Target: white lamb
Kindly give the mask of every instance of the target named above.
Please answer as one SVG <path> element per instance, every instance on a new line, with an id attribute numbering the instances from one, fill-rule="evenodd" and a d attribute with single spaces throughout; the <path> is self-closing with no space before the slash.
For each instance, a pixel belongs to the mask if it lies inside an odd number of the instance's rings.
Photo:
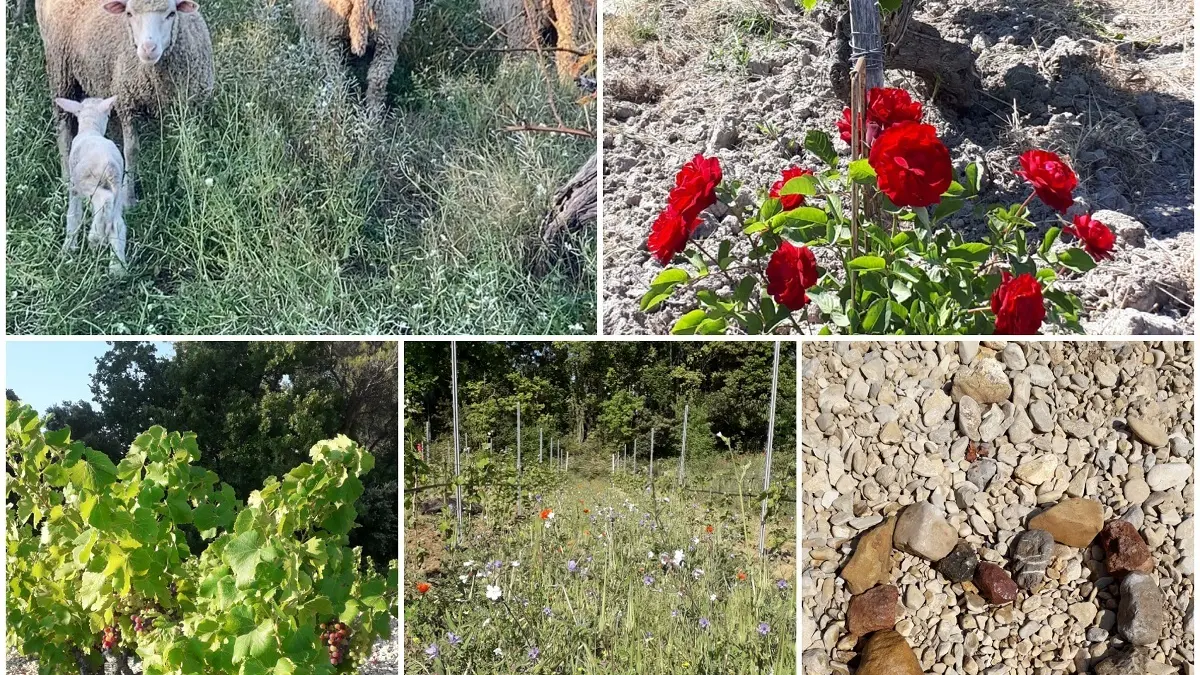
<path id="1" fill-rule="evenodd" d="M 116 97 L 103 99 L 87 98 L 81 102 L 60 98 L 55 99 L 55 103 L 65 112 L 75 116 L 78 121 L 78 131 L 71 144 L 68 160 L 70 186 L 64 252 L 78 249 L 77 239 L 83 216 L 83 199 L 89 199 L 93 217 L 88 239 L 90 245 L 99 246 L 106 238 L 116 257 L 110 264 L 110 272 L 123 273 L 125 266 L 126 226 L 123 216 L 125 205 L 123 183 L 125 170 L 122 154 L 114 142 L 104 136 Z"/>

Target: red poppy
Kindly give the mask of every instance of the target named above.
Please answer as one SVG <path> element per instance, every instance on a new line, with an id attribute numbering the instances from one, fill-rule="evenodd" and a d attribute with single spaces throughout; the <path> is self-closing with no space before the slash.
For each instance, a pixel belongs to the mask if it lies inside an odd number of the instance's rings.
<path id="1" fill-rule="evenodd" d="M 805 291 L 816 284 L 818 277 L 816 260 L 812 251 L 805 246 L 796 246 L 785 240 L 772 255 L 766 269 L 768 283 L 766 292 L 780 304 L 793 311 L 803 308 L 809 301 Z"/>
<path id="2" fill-rule="evenodd" d="M 1029 335 L 1038 333 L 1046 314 L 1040 284 L 1032 275 L 1025 273 L 1014 277 L 1006 270 L 1002 272 L 1002 281 L 991 297 L 991 308 L 995 316 L 995 333 L 1010 335 Z"/>
<path id="3" fill-rule="evenodd" d="M 673 206 L 668 206 L 658 217 L 652 226 L 651 232 L 647 244 L 649 249 L 663 265 L 669 264 L 672 259 L 685 248 L 688 239 L 698 223 L 698 218 L 686 222 Z"/>
<path id="4" fill-rule="evenodd" d="M 1074 216 L 1073 225 L 1065 227 L 1063 231 L 1078 238 L 1087 252 L 1096 260 L 1108 259 L 1112 257 L 1111 252 L 1115 243 L 1115 236 L 1109 227 L 1087 214 Z"/>
<path id="5" fill-rule="evenodd" d="M 540 513 L 540 518 L 543 520 L 547 520 L 552 512 L 552 509 L 546 508 L 548 509 L 543 509 Z"/>
<path id="6" fill-rule="evenodd" d="M 870 152 L 869 163 L 877 174 L 879 187 L 897 206 L 923 207 L 937 203 L 952 181 L 952 166 L 949 151 L 937 136 L 934 126 L 912 122 L 902 122 L 891 127 L 876 140 Z"/>
<path id="7" fill-rule="evenodd" d="M 797 194 L 780 197 L 779 193 L 791 179 L 806 175 L 813 175 L 813 171 L 794 166 L 783 170 L 781 179 L 773 183 L 770 189 L 769 197 L 780 199 L 783 211 L 788 211 L 799 207 L 805 203 L 804 195 Z"/>
<path id="8" fill-rule="evenodd" d="M 744 581 L 747 577 L 746 573 L 742 571 L 738 571 L 736 575 L 737 579 L 740 581 Z"/>
<path id="9" fill-rule="evenodd" d="M 1015 172 L 1032 185 L 1037 196 L 1047 205 L 1060 212 L 1065 212 L 1074 202 L 1072 192 L 1078 183 L 1075 173 L 1059 156 L 1051 152 L 1035 149 L 1026 152 L 1020 156 L 1019 161 L 1022 169 Z"/>
<path id="10" fill-rule="evenodd" d="M 714 532 L 714 529 L 712 525 L 707 525 L 706 528 L 706 532 L 710 534 Z"/>
<path id="11" fill-rule="evenodd" d="M 866 128 L 863 135 L 869 147 L 878 135 L 895 124 L 907 121 L 918 122 L 922 119 L 923 107 L 921 103 L 913 101 L 909 93 L 903 89 L 893 88 L 874 88 L 868 91 L 867 99 Z M 849 144 L 851 140 L 851 108 L 845 108 L 841 119 L 835 122 L 843 141 Z"/>
<path id="12" fill-rule="evenodd" d="M 421 594 L 425 594 L 431 589 L 431 585 L 429 583 L 421 582 L 416 585 L 416 590 Z"/>
<path id="13" fill-rule="evenodd" d="M 685 223 L 690 224 L 704 210 L 717 201 L 716 189 L 722 179 L 722 172 L 718 158 L 706 158 L 702 154 L 698 154 L 681 168 L 676 177 L 675 186 L 669 193 L 668 202 L 680 215 Z"/>
<path id="14" fill-rule="evenodd" d="M 585 508 L 583 511 L 584 514 L 588 514 L 590 513 L 590 509 Z"/>

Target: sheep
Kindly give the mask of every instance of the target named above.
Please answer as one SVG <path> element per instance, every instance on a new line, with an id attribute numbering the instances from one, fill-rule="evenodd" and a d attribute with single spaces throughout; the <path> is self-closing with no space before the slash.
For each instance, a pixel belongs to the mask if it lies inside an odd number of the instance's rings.
<path id="1" fill-rule="evenodd" d="M 44 47 L 51 98 L 116 97 L 115 112 L 121 124 L 125 169 L 125 196 L 129 204 L 134 200 L 136 138 L 133 119 L 141 113 L 157 117 L 175 96 L 187 100 L 206 100 L 213 91 L 213 59 L 210 33 L 195 0 L 36 0 L 35 9 Z M 67 161 L 72 139 L 70 117 L 56 108 L 59 148 L 64 178 L 68 177 Z"/>
<path id="2" fill-rule="evenodd" d="M 348 41 L 351 54 L 356 57 L 364 56 L 373 43 L 374 50 L 367 76 L 366 105 L 373 110 L 383 110 L 387 86 L 398 57 L 399 42 L 411 25 L 414 12 L 414 0 L 296 0 L 295 5 L 297 20 L 308 39 L 315 44 L 330 74 L 335 74 L 340 66 L 345 45 Z"/>
<path id="3" fill-rule="evenodd" d="M 93 217 L 88 239 L 90 245 L 99 246 L 106 237 L 117 259 L 110 264 L 110 272 L 121 273 L 125 266 L 126 227 L 123 216 L 124 204 L 123 194 L 124 160 L 115 143 L 104 135 L 116 97 L 103 99 L 87 98 L 81 102 L 60 98 L 54 100 L 58 107 L 78 120 L 78 131 L 71 144 L 68 163 L 70 186 L 64 252 L 77 250 L 77 235 L 82 223 L 84 197 L 90 201 Z"/>

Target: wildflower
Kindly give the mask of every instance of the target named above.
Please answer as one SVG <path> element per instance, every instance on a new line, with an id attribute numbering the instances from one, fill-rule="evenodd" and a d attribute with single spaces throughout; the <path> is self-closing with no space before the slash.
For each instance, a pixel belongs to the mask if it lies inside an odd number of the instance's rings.
<path id="1" fill-rule="evenodd" d="M 817 262 L 811 250 L 805 246 L 796 246 L 784 239 L 771 257 L 766 268 L 768 294 L 780 304 L 793 311 L 801 310 L 810 301 L 805 291 L 817 283 L 818 277 Z"/>
<path id="2" fill-rule="evenodd" d="M 458 635 L 452 632 L 447 632 L 447 639 L 450 645 L 456 646 L 462 643 L 462 638 Z"/>
<path id="3" fill-rule="evenodd" d="M 648 559 L 652 559 L 656 556 L 655 555 L 653 551 L 648 551 Z"/>
<path id="4" fill-rule="evenodd" d="M 711 626 L 711 622 L 705 617 L 701 617 L 699 621 L 699 626 L 701 629 L 706 630 Z"/>
<path id="5" fill-rule="evenodd" d="M 643 579 L 644 585 L 649 586 L 654 585 L 654 578 L 650 575 L 646 575 Z"/>
<path id="6" fill-rule="evenodd" d="M 675 566 L 679 566 L 682 564 L 684 557 L 683 551 L 678 549 L 674 553 L 673 562 Z"/>
<path id="7" fill-rule="evenodd" d="M 460 575 L 459 578 L 461 583 L 467 583 L 469 580 L 469 575 Z"/>
<path id="8" fill-rule="evenodd" d="M 569 573 L 574 573 L 577 569 L 577 560 L 569 560 L 567 564 L 567 569 Z"/>
<path id="9" fill-rule="evenodd" d="M 585 508 L 583 511 L 584 514 L 588 514 L 590 513 L 590 509 Z"/>
<path id="10" fill-rule="evenodd" d="M 694 568 L 692 572 L 693 578 L 698 580 L 704 573 L 703 569 L 699 568 Z"/>
<path id="11" fill-rule="evenodd" d="M 503 652 L 501 648 L 499 647 L 498 647 L 493 650 L 493 653 L 497 656 L 503 656 Z"/>
<path id="12" fill-rule="evenodd" d="M 424 652 L 429 660 L 437 659 L 440 655 L 440 650 L 437 644 L 435 643 L 429 645 L 424 651 Z"/>
<path id="13" fill-rule="evenodd" d="M 991 297 L 991 308 L 995 316 L 995 334 L 1022 335 L 1037 334 L 1046 315 L 1040 284 L 1031 274 L 1024 273 L 1014 278 L 1006 269 L 1002 274 L 1002 281 Z"/>
<path id="14" fill-rule="evenodd" d="M 765 636 L 770 632 L 770 628 L 769 624 L 765 622 L 761 622 L 758 626 L 757 630 L 759 634 Z"/>
<path id="15" fill-rule="evenodd" d="M 777 588 L 781 590 L 785 590 L 789 588 L 789 584 L 787 580 L 782 578 L 777 580 L 776 584 Z"/>
<path id="16" fill-rule="evenodd" d="M 475 561 L 471 560 L 469 560 L 463 563 L 463 567 L 469 568 L 475 565 Z"/>
<path id="17" fill-rule="evenodd" d="M 494 571 L 499 570 L 503 566 L 503 562 L 499 560 L 494 560 L 487 564 L 487 569 Z"/>
<path id="18" fill-rule="evenodd" d="M 497 585 L 487 585 L 486 590 L 486 597 L 493 601 L 498 600 L 502 597 L 502 592 L 501 588 Z"/>
<path id="19" fill-rule="evenodd" d="M 519 560 L 515 560 L 511 562 L 511 567 L 516 568 L 520 566 L 520 562 Z"/>
<path id="20" fill-rule="evenodd" d="M 706 528 L 706 533 L 711 534 L 715 531 L 712 525 L 707 525 Z"/>
<path id="21" fill-rule="evenodd" d="M 528 656 L 530 661 L 537 661 L 540 655 L 540 649 L 536 646 L 528 649 Z"/>
<path id="22" fill-rule="evenodd" d="M 739 570 L 736 574 L 736 578 L 740 581 L 745 581 L 747 577 L 746 573 L 743 571 Z"/>
<path id="23" fill-rule="evenodd" d="M 717 594 L 713 593 L 709 596 L 710 602 L 716 602 L 718 598 Z"/>
<path id="24" fill-rule="evenodd" d="M 1111 258 L 1111 252 L 1115 243 L 1115 236 L 1109 227 L 1087 214 L 1082 214 L 1074 216 L 1073 225 L 1063 228 L 1064 232 L 1072 235 L 1079 239 L 1087 253 L 1096 261 Z"/>
<path id="25" fill-rule="evenodd" d="M 548 508 L 541 510 L 540 515 L 541 520 L 547 520 L 552 515 L 553 511 Z"/>
<path id="26" fill-rule="evenodd" d="M 1052 208 L 1060 212 L 1066 212 L 1074 202 L 1072 193 L 1078 183 L 1075 173 L 1059 156 L 1054 153 L 1038 149 L 1026 151 L 1019 159 L 1022 169 L 1014 173 L 1030 183 L 1039 199 Z"/>
<path id="27" fill-rule="evenodd" d="M 813 171 L 795 166 L 783 170 L 781 179 L 773 183 L 770 188 L 769 197 L 780 199 L 784 211 L 794 210 L 805 203 L 804 195 L 799 194 L 785 195 L 781 197 L 779 194 L 790 180 L 807 175 L 813 175 Z"/>
<path id="28" fill-rule="evenodd" d="M 416 590 L 422 595 L 426 593 L 430 590 L 431 586 L 429 583 L 421 582 L 416 585 Z"/>
<path id="29" fill-rule="evenodd" d="M 876 171 L 879 189 L 887 195 L 896 206 L 924 207 L 936 204 L 952 182 L 952 165 L 949 151 L 938 137 L 934 126 L 913 122 L 902 122 L 885 131 L 873 144 L 869 159 L 870 166 Z"/>
<path id="30" fill-rule="evenodd" d="M 548 617 L 552 617 L 553 613 L 552 609 L 548 606 L 545 606 L 542 611 L 544 615 Z"/>

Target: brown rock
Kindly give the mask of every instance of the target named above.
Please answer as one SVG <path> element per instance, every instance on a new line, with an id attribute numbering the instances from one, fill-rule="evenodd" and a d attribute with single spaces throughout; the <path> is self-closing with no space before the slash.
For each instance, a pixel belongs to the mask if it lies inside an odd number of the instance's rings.
<path id="1" fill-rule="evenodd" d="M 894 585 L 880 585 L 850 599 L 848 614 L 848 627 L 852 635 L 863 635 L 877 631 L 894 628 L 896 620 L 896 610 L 899 597 L 899 590 Z"/>
<path id="2" fill-rule="evenodd" d="M 1017 598 L 1018 586 L 1004 569 L 999 566 L 989 562 L 981 562 L 976 569 L 975 582 L 984 598 L 993 604 L 1000 605 L 1012 602 Z"/>
<path id="3" fill-rule="evenodd" d="M 893 516 L 861 536 L 850 560 L 841 571 L 841 575 L 852 595 L 858 595 L 881 583 L 889 582 L 892 562 L 891 557 L 893 535 L 897 518 Z"/>
<path id="4" fill-rule="evenodd" d="M 860 663 L 855 675 L 924 675 L 917 657 L 902 635 L 891 629 L 874 632 L 867 639 L 860 657 Z"/>
<path id="5" fill-rule="evenodd" d="M 1133 571 L 1150 572 L 1154 570 L 1154 562 L 1150 548 L 1135 527 L 1128 520 L 1116 519 L 1108 522 L 1100 533 L 1099 540 L 1106 553 L 1106 568 L 1111 575 L 1121 576 Z"/>
<path id="6" fill-rule="evenodd" d="M 1029 522 L 1029 528 L 1048 531 L 1056 542 L 1078 548 L 1088 547 L 1104 525 L 1103 508 L 1098 501 L 1086 498 L 1071 498 L 1058 503 L 1033 518 Z"/>

